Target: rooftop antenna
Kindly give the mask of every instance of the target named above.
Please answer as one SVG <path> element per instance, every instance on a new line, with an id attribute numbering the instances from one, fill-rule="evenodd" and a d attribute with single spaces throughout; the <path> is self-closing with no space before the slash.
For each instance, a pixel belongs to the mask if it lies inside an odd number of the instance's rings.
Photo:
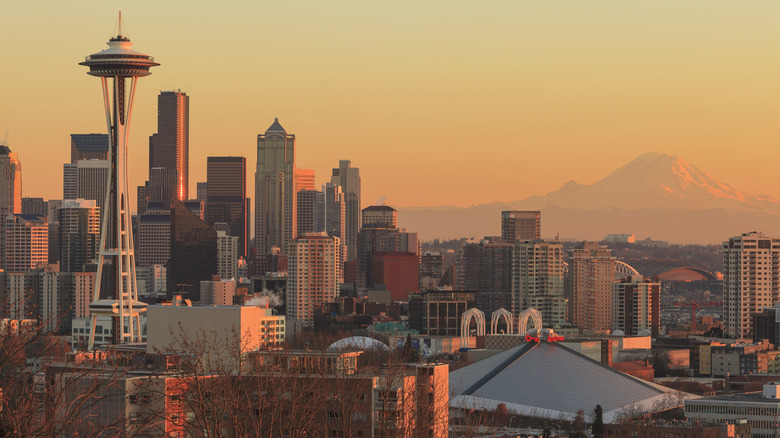
<path id="1" fill-rule="evenodd" d="M 7 130 L 6 133 L 2 143 L 0 143 L 2 145 L 8 146 L 8 141 L 9 133 Z"/>
<path id="2" fill-rule="evenodd" d="M 114 30 L 116 31 L 116 36 L 120 37 L 120 38 L 124 37 L 124 32 L 126 31 L 126 27 L 123 22 L 121 10 L 120 12 L 119 10 L 118 17 Z M 112 35 L 113 39 L 114 35 Z"/>

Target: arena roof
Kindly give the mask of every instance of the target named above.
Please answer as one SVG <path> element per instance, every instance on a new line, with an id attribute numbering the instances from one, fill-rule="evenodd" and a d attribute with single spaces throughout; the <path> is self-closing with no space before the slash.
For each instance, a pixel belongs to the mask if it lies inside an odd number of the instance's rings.
<path id="1" fill-rule="evenodd" d="M 508 350 L 450 373 L 451 408 L 494 410 L 498 404 L 504 403 L 509 411 L 522 415 L 545 418 L 573 420 L 580 409 L 592 414 L 597 404 L 602 406 L 605 423 L 614 421 L 623 411 L 644 412 L 665 410 L 682 405 L 683 399 L 693 397 L 622 373 L 593 360 L 562 345 L 544 342 L 530 342 Z"/>

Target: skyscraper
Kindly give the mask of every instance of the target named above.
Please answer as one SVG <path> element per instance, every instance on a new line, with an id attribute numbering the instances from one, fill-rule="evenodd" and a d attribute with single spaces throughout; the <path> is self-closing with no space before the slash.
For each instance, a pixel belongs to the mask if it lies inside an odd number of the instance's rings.
<path id="1" fill-rule="evenodd" d="M 731 238 L 723 243 L 723 264 L 724 280 L 723 285 L 725 334 L 730 337 L 741 338 L 751 338 L 753 334 L 753 315 L 773 306 L 780 298 L 780 239 L 768 237 L 758 232 L 750 232 Z"/>
<path id="2" fill-rule="evenodd" d="M 153 135 L 150 139 L 150 184 L 151 182 L 151 169 L 157 167 L 170 170 L 174 175 L 174 188 L 173 193 L 176 198 L 183 201 L 188 199 L 189 127 L 189 96 L 180 90 L 175 91 L 162 91 L 158 97 L 158 133 Z M 167 201 L 170 199 L 151 199 L 155 201 Z"/>
<path id="3" fill-rule="evenodd" d="M 287 317 L 293 319 L 301 321 L 304 326 L 313 326 L 315 312 L 326 302 L 334 301 L 339 294 L 339 287 L 342 276 L 340 262 L 340 243 L 338 237 L 329 236 L 325 233 L 310 233 L 293 240 L 290 245 L 288 257 L 287 298 L 286 303 Z"/>
<path id="4" fill-rule="evenodd" d="M 230 229 L 229 235 L 238 237 L 238 256 L 246 257 L 248 240 L 246 234 L 247 221 L 246 200 L 246 157 L 207 157 L 207 178 L 206 223 L 211 226 L 218 222 L 226 222 Z"/>
<path id="5" fill-rule="evenodd" d="M 97 257 L 98 253 L 100 226 L 100 210 L 94 200 L 75 199 L 77 200 L 65 200 L 58 211 L 59 239 L 59 249 L 60 271 L 65 272 L 82 272 L 85 264 L 91 262 Z"/>
<path id="6" fill-rule="evenodd" d="M 344 260 L 351 261 L 356 259 L 357 235 L 361 226 L 361 181 L 359 172 L 359 168 L 351 167 L 351 160 L 339 160 L 339 168 L 333 168 L 332 173 L 331 182 L 341 187 L 345 204 L 345 235 L 342 239 L 347 248 L 347 254 Z"/>
<path id="7" fill-rule="evenodd" d="M 530 241 L 516 241 L 514 247 L 512 277 L 512 291 L 513 311 L 516 315 L 528 308 L 534 308 L 542 314 L 543 322 L 546 326 L 563 325 L 566 321 L 566 301 L 564 296 L 563 251 L 563 245 L 559 243 L 532 240 Z"/>
<path id="8" fill-rule="evenodd" d="M 257 255 L 270 255 L 274 247 L 279 248 L 282 254 L 287 254 L 289 243 L 296 235 L 296 198 L 297 188 L 295 180 L 295 135 L 287 133 L 277 120 L 262 134 L 258 134 L 255 186 L 256 207 L 255 234 Z"/>
<path id="9" fill-rule="evenodd" d="M 535 240 L 541 238 L 541 220 L 539 211 L 503 211 L 501 224 L 502 238 L 509 243 L 513 243 L 517 240 Z"/>
<path id="10" fill-rule="evenodd" d="M 566 294 L 569 300 L 570 314 L 570 322 L 575 326 L 584 331 L 600 333 L 606 333 L 610 330 L 612 323 L 612 309 L 611 302 L 612 290 L 615 268 L 615 259 L 608 248 L 595 242 L 583 242 L 580 247 L 569 250 L 569 267 L 566 282 Z"/>
<path id="11" fill-rule="evenodd" d="M 10 148 L 6 145 L 0 144 L 0 227 L 5 226 L 5 219 L 10 214 L 20 214 L 22 211 L 22 194 L 21 165 L 16 153 L 11 152 Z M 4 252 L 5 246 L 4 242 L 5 236 L 5 232 L 0 228 L 0 269 L 4 266 L 5 259 Z"/>
<path id="12" fill-rule="evenodd" d="M 90 306 L 92 316 L 89 349 L 93 348 L 97 315 L 106 315 L 114 318 L 114 342 L 120 343 L 141 341 L 140 313 L 145 311 L 145 304 L 138 301 L 135 268 L 135 260 L 126 171 L 127 141 L 132 105 L 138 77 L 149 76 L 150 68 L 158 65 L 152 57 L 131 49 L 132 44 L 128 38 L 122 35 L 122 21 L 120 12 L 118 35 L 107 42 L 109 49 L 90 55 L 80 64 L 89 67 L 89 75 L 101 78 L 109 143 L 109 190 L 101 210 L 103 214 L 97 273 L 95 282 L 94 301 Z M 113 266 L 111 282 L 115 284 L 115 296 L 110 300 L 99 300 L 103 271 L 109 263 Z"/>

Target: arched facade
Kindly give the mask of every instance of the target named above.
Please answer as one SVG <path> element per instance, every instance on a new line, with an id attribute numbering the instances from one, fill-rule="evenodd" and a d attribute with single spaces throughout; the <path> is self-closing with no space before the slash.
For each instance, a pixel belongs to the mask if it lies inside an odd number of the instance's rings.
<path id="1" fill-rule="evenodd" d="M 498 324 L 501 318 L 504 317 L 507 327 L 507 334 L 513 334 L 513 317 L 512 313 L 503 308 L 500 308 L 492 313 L 491 318 L 491 334 L 498 334 Z"/>
<path id="2" fill-rule="evenodd" d="M 485 316 L 483 312 L 476 308 L 472 308 L 463 313 L 461 324 L 461 339 L 462 337 L 461 345 L 464 346 L 468 345 L 469 333 L 469 326 L 472 319 L 476 319 L 477 329 L 477 336 L 484 336 L 486 330 Z"/>
<path id="3" fill-rule="evenodd" d="M 542 318 L 541 313 L 537 310 L 533 308 L 529 308 L 520 313 L 518 320 L 518 334 L 523 335 L 527 334 L 528 330 L 528 323 L 529 317 L 532 321 L 534 329 L 542 329 Z"/>

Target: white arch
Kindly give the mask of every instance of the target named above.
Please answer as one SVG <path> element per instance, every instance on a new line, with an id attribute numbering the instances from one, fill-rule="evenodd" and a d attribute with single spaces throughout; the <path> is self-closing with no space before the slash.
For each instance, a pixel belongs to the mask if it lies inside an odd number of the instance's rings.
<path id="1" fill-rule="evenodd" d="M 615 262 L 615 274 L 622 274 L 630 276 L 635 275 L 640 275 L 636 269 L 629 265 L 621 261 L 617 260 Z"/>
<path id="2" fill-rule="evenodd" d="M 532 321 L 533 325 L 535 329 L 542 329 L 542 317 L 541 313 L 537 310 L 533 308 L 529 308 L 520 313 L 518 320 L 518 334 L 523 335 L 527 334 L 528 330 L 527 328 L 529 317 Z"/>
<path id="3" fill-rule="evenodd" d="M 477 324 L 477 336 L 485 336 L 485 316 L 483 312 L 476 308 L 472 308 L 463 313 L 461 324 L 461 339 L 462 337 L 461 345 L 464 346 L 468 345 L 469 333 L 469 325 L 472 319 L 475 319 Z"/>
<path id="4" fill-rule="evenodd" d="M 497 334 L 498 328 L 498 324 L 501 317 L 504 317 L 507 325 L 507 334 L 513 334 L 513 317 L 512 313 L 503 308 L 500 308 L 492 313 L 491 318 L 491 334 Z"/>

